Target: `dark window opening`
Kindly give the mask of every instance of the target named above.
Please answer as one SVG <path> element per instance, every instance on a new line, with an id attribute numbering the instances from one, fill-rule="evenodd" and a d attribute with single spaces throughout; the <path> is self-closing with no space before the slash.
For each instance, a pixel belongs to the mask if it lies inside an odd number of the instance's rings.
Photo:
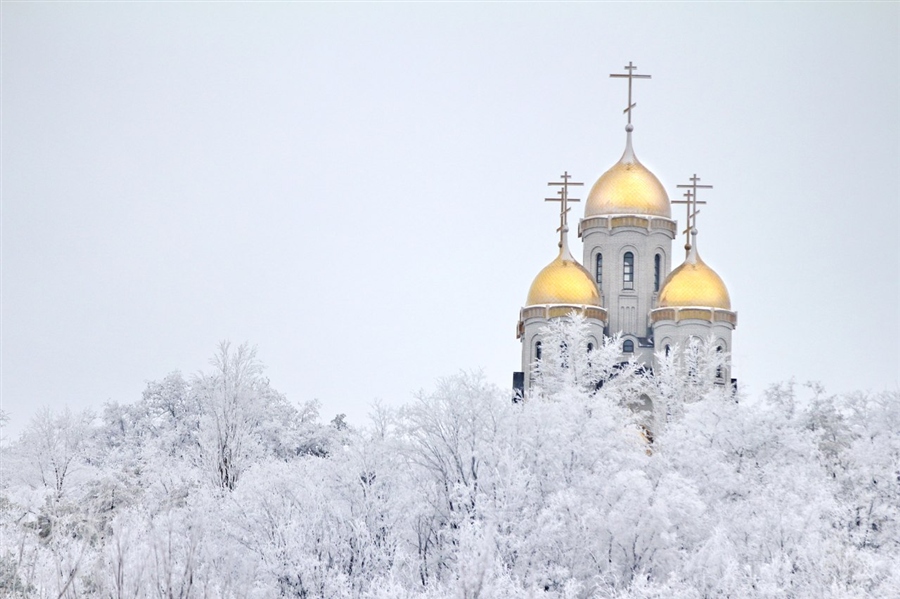
<path id="1" fill-rule="evenodd" d="M 513 396 L 512 401 L 515 403 L 522 401 L 524 397 L 524 372 L 513 372 Z"/>
<path id="2" fill-rule="evenodd" d="M 634 343 L 633 341 L 629 339 L 630 340 L 625 340 L 623 343 L 623 353 L 633 353 L 634 351 Z"/>
<path id="3" fill-rule="evenodd" d="M 538 340 L 535 345 L 535 360 L 541 360 L 542 349 L 540 340 L 539 342 Z"/>
<path id="4" fill-rule="evenodd" d="M 625 252 L 623 259 L 623 289 L 634 289 L 634 254 L 631 252 Z"/>
<path id="5" fill-rule="evenodd" d="M 723 371 L 722 366 L 723 365 L 719 364 L 716 369 L 716 378 L 718 379 L 722 379 L 723 377 Z M 717 348 L 717 352 L 721 354 L 724 351 L 722 346 L 718 346 Z"/>
<path id="6" fill-rule="evenodd" d="M 602 279 L 603 259 L 602 254 L 598 254 L 596 258 L 596 281 L 599 288 L 602 284 Z"/>
<path id="7" fill-rule="evenodd" d="M 656 253 L 654 260 L 654 291 L 658 292 L 660 287 L 661 267 L 661 255 Z"/>

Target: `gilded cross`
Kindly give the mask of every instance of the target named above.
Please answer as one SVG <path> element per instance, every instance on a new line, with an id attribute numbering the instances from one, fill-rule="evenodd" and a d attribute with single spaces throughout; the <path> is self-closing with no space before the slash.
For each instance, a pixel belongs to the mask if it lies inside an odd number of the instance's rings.
<path id="1" fill-rule="evenodd" d="M 695 173 L 689 180 L 690 184 L 677 185 L 676 187 L 682 189 L 686 189 L 685 196 L 686 200 L 673 200 L 672 203 L 681 204 L 685 204 L 687 212 L 686 219 L 686 228 L 684 232 L 686 235 L 686 244 L 685 248 L 689 250 L 691 247 L 691 237 L 696 226 L 696 216 L 700 211 L 696 209 L 698 204 L 706 204 L 707 202 L 697 200 L 697 189 L 712 189 L 713 185 L 703 185 L 699 184 L 700 179 Z"/>
<path id="2" fill-rule="evenodd" d="M 651 75 L 634 74 L 634 70 L 638 68 L 630 61 L 628 65 L 624 67 L 628 72 L 624 74 L 610 74 L 610 78 L 628 78 L 628 107 L 622 112 L 627 113 L 629 127 L 631 124 L 632 109 L 637 105 L 632 102 L 632 85 L 633 79 L 650 79 Z"/>
<path id="3" fill-rule="evenodd" d="M 570 181 L 571 177 L 566 170 L 561 177 L 561 182 L 548 182 L 548 186 L 559 186 L 559 198 L 545 198 L 545 201 L 560 202 L 560 226 L 557 230 L 560 234 L 559 248 L 562 248 L 565 243 L 566 233 L 568 232 L 567 217 L 567 213 L 572 209 L 568 207 L 568 202 L 579 202 L 581 199 L 569 197 L 568 187 L 573 186 L 582 186 L 584 183 Z"/>

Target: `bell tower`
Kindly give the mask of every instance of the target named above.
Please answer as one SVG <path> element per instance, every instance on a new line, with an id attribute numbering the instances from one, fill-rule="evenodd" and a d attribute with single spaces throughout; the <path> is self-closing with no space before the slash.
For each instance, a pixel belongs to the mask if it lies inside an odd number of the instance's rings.
<path id="1" fill-rule="evenodd" d="M 573 312 L 584 314 L 590 327 L 589 346 L 598 347 L 602 344 L 607 315 L 602 306 L 600 295 L 591 275 L 572 255 L 568 246 L 568 222 L 569 202 L 579 202 L 579 199 L 569 197 L 569 187 L 584 185 L 570 181 L 571 176 L 566 171 L 559 182 L 549 182 L 549 186 L 560 187 L 557 198 L 546 198 L 545 201 L 560 202 L 559 252 L 556 258 L 539 272 L 532 283 L 524 306 L 521 310 L 517 327 L 517 337 L 522 344 L 522 371 L 514 374 L 514 389 L 519 397 L 525 397 L 533 382 L 533 365 L 541 359 L 542 345 L 542 330 L 550 320 L 566 316 Z M 585 352 L 593 348 L 586 347 Z"/>
<path id="2" fill-rule="evenodd" d="M 628 82 L 628 103 L 624 111 L 627 116 L 625 149 L 621 159 L 602 175 L 591 188 L 585 205 L 584 218 L 579 222 L 578 233 L 584 244 L 583 261 L 598 287 L 604 304 L 608 310 L 607 335 L 621 333 L 623 360 L 634 356 L 638 362 L 651 365 L 653 361 L 654 347 L 649 313 L 655 306 L 662 283 L 671 266 L 671 244 L 676 232 L 676 223 L 671 217 L 671 206 L 667 193 L 657 177 L 638 160 L 634 152 L 632 114 L 636 105 L 632 97 L 634 79 L 649 79 L 650 75 L 636 74 L 636 67 L 630 61 L 623 74 L 610 74 L 611 78 L 626 78 Z"/>
<path id="3" fill-rule="evenodd" d="M 657 305 L 649 314 L 657 347 L 666 354 L 675 345 L 683 349 L 694 339 L 699 340 L 712 339 L 718 351 L 732 353 L 732 333 L 737 324 L 737 313 L 733 311 L 728 291 L 720 276 L 700 258 L 697 246 L 697 205 L 706 203 L 697 200 L 698 189 L 712 189 L 712 185 L 699 185 L 700 178 L 695 174 L 690 179 L 690 184 L 677 186 L 686 190 L 685 200 L 676 202 L 686 204 L 685 252 L 686 256 L 684 262 L 668 275 L 659 294 Z M 715 374 L 717 384 L 736 384 L 731 378 L 730 363 L 725 363 Z"/>

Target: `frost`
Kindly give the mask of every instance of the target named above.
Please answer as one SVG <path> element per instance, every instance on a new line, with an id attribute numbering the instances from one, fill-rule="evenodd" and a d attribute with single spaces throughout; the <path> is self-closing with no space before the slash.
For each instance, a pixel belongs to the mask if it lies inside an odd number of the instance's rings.
<path id="1" fill-rule="evenodd" d="M 100 415 L 41 412 L 19 440 L 3 448 L 0 506 L 0 595 L 7 597 L 90 597 L 520 598 L 663 598 L 760 597 L 897 597 L 900 582 L 900 393 L 829 395 L 817 385 L 775 384 L 760 398 L 744 397 L 714 382 L 717 369 L 728 359 L 704 341 L 670 351 L 652 377 L 634 364 L 619 364 L 615 339 L 587 354 L 584 323 L 575 317 L 550 326 L 534 393 L 520 404 L 476 374 L 463 373 L 443 379 L 400 410 L 375 405 L 370 425 L 355 429 L 340 418 L 322 424 L 315 402 L 296 407 L 270 386 L 252 348 L 221 345 L 208 371 L 187 378 L 177 373 L 151 384 L 135 404 L 108 404 Z"/>

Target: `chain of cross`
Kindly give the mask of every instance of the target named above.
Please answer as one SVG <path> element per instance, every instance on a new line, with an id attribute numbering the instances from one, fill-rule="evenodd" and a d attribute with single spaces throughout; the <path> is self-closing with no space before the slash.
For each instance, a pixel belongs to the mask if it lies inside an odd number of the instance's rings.
<path id="1" fill-rule="evenodd" d="M 567 214 L 571 209 L 568 205 L 569 202 L 579 202 L 581 199 L 569 197 L 569 186 L 583 186 L 583 183 L 570 181 L 571 176 L 566 170 L 561 177 L 561 182 L 548 182 L 548 186 L 559 186 L 558 198 L 545 198 L 545 201 L 560 202 L 560 225 L 557 230 L 560 234 L 559 248 L 562 248 L 565 242 L 565 237 L 568 230 L 567 219 Z"/>
<path id="2" fill-rule="evenodd" d="M 686 236 L 686 243 L 685 248 L 690 250 L 693 231 L 696 227 L 696 217 L 699 212 L 696 205 L 708 203 L 704 201 L 697 200 L 697 189 L 712 189 L 713 185 L 703 185 L 699 184 L 700 179 L 695 173 L 689 180 L 691 184 L 680 184 L 675 187 L 687 190 L 684 195 L 686 200 L 672 200 L 673 204 L 686 204 L 686 228 L 683 232 Z"/>
<path id="3" fill-rule="evenodd" d="M 632 102 L 632 85 L 633 79 L 650 79 L 652 75 L 635 74 L 634 70 L 638 68 L 630 61 L 628 65 L 624 67 L 628 72 L 624 74 L 610 74 L 611 78 L 628 78 L 628 107 L 622 112 L 627 114 L 628 118 L 628 125 L 631 125 L 632 110 L 637 104 Z"/>

